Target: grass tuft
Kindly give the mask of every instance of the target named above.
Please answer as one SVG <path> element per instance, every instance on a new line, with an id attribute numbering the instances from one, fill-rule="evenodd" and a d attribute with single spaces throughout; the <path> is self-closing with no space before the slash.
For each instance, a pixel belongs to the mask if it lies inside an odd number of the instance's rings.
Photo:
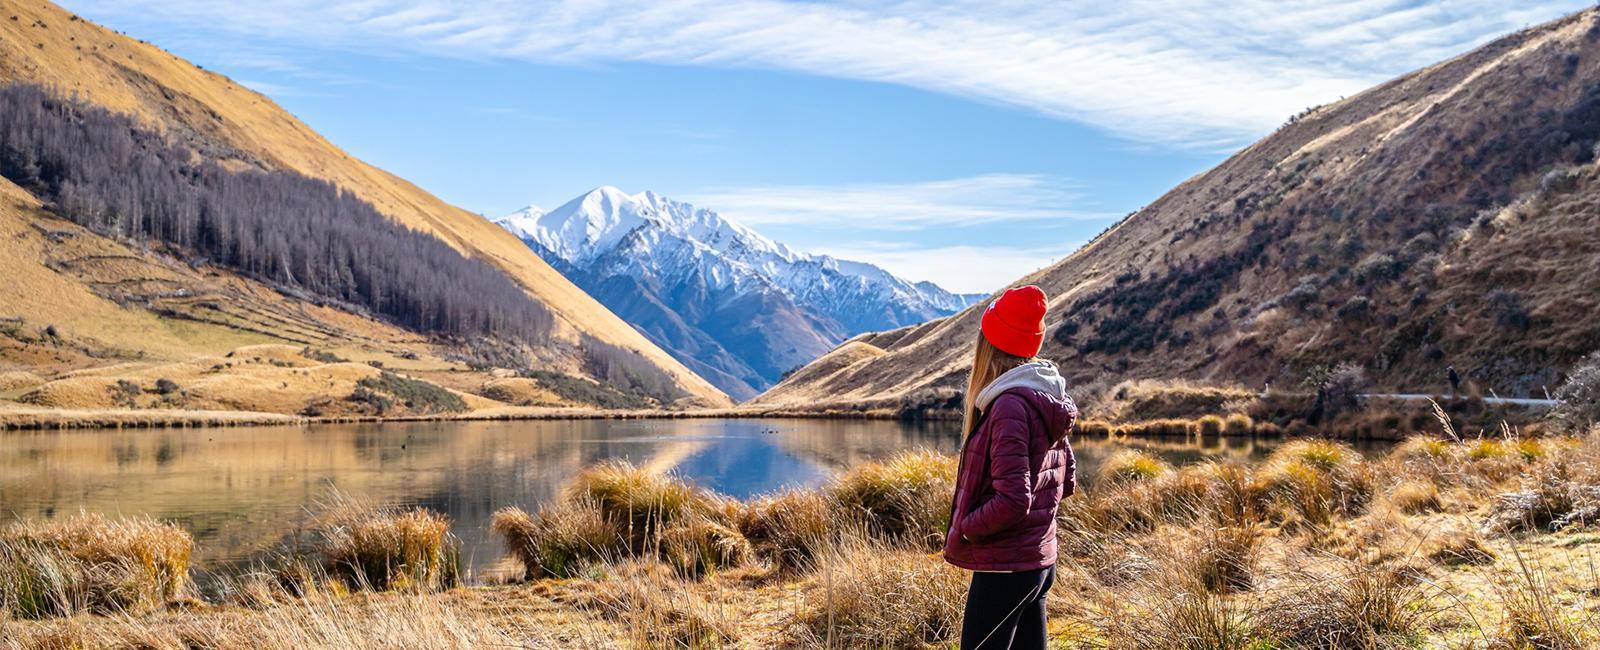
<path id="1" fill-rule="evenodd" d="M 638 553 L 658 543 L 664 527 L 692 515 L 709 513 L 717 509 L 717 501 L 714 496 L 674 476 L 653 473 L 623 461 L 612 461 L 588 469 L 579 474 L 568 491 L 567 499 L 586 499 L 596 506 L 604 518 L 622 534 L 632 552 Z"/>
<path id="2" fill-rule="evenodd" d="M 853 540 L 829 550 L 819 562 L 819 583 L 806 597 L 806 608 L 797 620 L 800 645 L 810 647 L 914 647 L 947 643 L 958 634 L 968 584 L 967 573 L 947 564 L 936 556 L 896 549 L 861 540 Z"/>
<path id="3" fill-rule="evenodd" d="M 954 489 L 955 459 L 932 451 L 912 451 L 899 454 L 885 461 L 862 463 L 839 478 L 829 491 L 846 516 L 856 519 L 873 534 L 892 540 L 902 540 L 931 550 L 941 546 L 949 521 L 950 495 Z"/>
<path id="4" fill-rule="evenodd" d="M 1164 461 L 1146 452 L 1136 449 L 1123 449 L 1118 451 L 1104 461 L 1099 470 L 1096 479 L 1098 484 L 1111 485 L 1132 482 L 1149 481 L 1163 476 L 1172 471 L 1171 466 Z"/>
<path id="5" fill-rule="evenodd" d="M 625 549 L 621 536 L 592 501 L 579 499 L 560 502 L 540 510 L 536 515 L 530 515 L 520 508 L 508 507 L 495 512 L 491 521 L 491 530 L 498 535 L 509 552 L 524 568 L 524 579 L 530 580 L 544 577 L 567 578 L 576 575 L 583 563 L 620 557 Z"/>
<path id="6" fill-rule="evenodd" d="M 1261 612 L 1264 626 L 1277 641 L 1287 647 L 1321 649 L 1414 647 L 1434 614 L 1422 589 L 1401 570 L 1362 566 L 1353 562 L 1331 560 L 1336 568 L 1331 574 L 1310 573 L 1296 577 L 1296 588 L 1282 590 Z"/>
<path id="7" fill-rule="evenodd" d="M 27 619 L 67 616 L 88 612 L 104 614 L 135 613 L 163 606 L 167 601 L 176 597 L 189 585 L 188 570 L 193 545 L 191 535 L 177 526 L 145 518 L 114 519 L 95 514 L 82 514 L 62 519 L 22 522 L 0 529 L 0 612 Z"/>
<path id="8" fill-rule="evenodd" d="M 450 531 L 449 517 L 420 508 L 402 509 L 376 507 L 341 495 L 320 517 L 314 546 L 316 555 L 327 574 L 352 588 L 377 590 L 436 591 L 458 585 L 460 577 L 459 545 Z"/>
<path id="9" fill-rule="evenodd" d="M 838 524 L 834 519 L 834 503 L 821 492 L 796 490 L 760 497 L 749 502 L 740 513 L 738 528 L 751 543 L 757 555 L 769 561 L 780 571 L 790 573 L 810 568 L 816 556 L 835 536 Z"/>
<path id="10" fill-rule="evenodd" d="M 1364 507 L 1370 495 L 1370 483 L 1363 460 L 1356 451 L 1345 445 L 1323 440 L 1301 440 L 1285 444 L 1273 453 L 1257 476 L 1259 493 L 1272 504 L 1274 512 L 1290 521 L 1299 520 L 1315 525 L 1326 525 L 1339 515 L 1355 514 Z"/>

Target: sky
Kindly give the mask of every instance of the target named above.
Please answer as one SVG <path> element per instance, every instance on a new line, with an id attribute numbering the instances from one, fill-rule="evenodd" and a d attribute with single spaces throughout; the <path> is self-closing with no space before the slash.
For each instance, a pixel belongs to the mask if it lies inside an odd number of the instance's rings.
<path id="1" fill-rule="evenodd" d="M 549 210 L 602 184 L 656 193 L 710 208 L 800 250 L 871 262 L 912 280 L 930 280 L 957 292 L 990 292 L 1071 252 L 1113 222 L 1278 127 L 1292 115 L 1590 4 L 1573 0 L 1299 0 L 949 1 L 515 0 L 60 0 L 65 7 L 103 25 L 146 40 L 262 92 L 347 151 L 474 212 L 497 218 L 532 203 Z"/>

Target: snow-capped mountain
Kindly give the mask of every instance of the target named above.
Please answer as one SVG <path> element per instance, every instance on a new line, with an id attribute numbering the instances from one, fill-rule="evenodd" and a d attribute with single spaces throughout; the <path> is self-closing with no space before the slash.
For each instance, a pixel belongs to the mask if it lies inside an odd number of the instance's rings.
<path id="1" fill-rule="evenodd" d="M 983 296 L 952 294 L 929 282 L 911 283 L 870 264 L 799 252 L 709 210 L 647 192 L 631 196 L 614 187 L 600 187 L 546 213 L 531 206 L 496 221 L 592 295 L 732 396 L 749 396 L 777 381 L 784 371 L 810 361 L 856 333 L 911 325 L 958 311 Z"/>

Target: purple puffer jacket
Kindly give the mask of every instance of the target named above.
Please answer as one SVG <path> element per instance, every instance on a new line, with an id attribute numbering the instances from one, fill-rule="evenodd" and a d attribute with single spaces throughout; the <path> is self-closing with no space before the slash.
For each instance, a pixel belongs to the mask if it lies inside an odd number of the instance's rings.
<path id="1" fill-rule="evenodd" d="M 944 553 L 947 562 L 974 571 L 1026 571 L 1052 566 L 1056 560 L 1056 515 L 1060 499 L 1075 492 L 1075 460 L 1066 434 L 1078 417 L 1077 408 L 1065 390 L 1065 382 L 1048 361 L 1037 361 L 1008 371 L 980 392 L 975 404 L 981 414 L 978 426 L 963 445 Z"/>

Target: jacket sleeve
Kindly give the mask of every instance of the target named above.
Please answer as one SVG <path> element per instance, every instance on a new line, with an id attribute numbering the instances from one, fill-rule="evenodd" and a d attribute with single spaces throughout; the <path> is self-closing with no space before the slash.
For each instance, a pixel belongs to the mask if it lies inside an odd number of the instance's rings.
<path id="1" fill-rule="evenodd" d="M 992 427 L 988 454 L 993 496 L 961 519 L 959 532 L 969 539 L 995 534 L 1019 523 L 1026 517 L 1032 505 L 1033 481 L 1030 470 L 1029 425 L 1026 407 L 1018 397 L 1002 395 L 994 405 L 994 412 L 988 425 Z"/>
<path id="2" fill-rule="evenodd" d="M 1075 456 L 1071 442 L 1072 434 L 1076 433 L 1076 425 L 1079 418 L 1079 412 L 1074 402 L 1070 396 L 1066 396 L 1067 414 L 1066 432 L 1063 438 L 1063 444 L 1065 448 L 1065 463 L 1064 496 L 1070 496 L 1076 493 L 1077 480 Z"/>
<path id="3" fill-rule="evenodd" d="M 1071 445 L 1070 437 L 1063 440 L 1065 451 L 1065 455 L 1064 478 L 1063 482 L 1064 490 L 1064 496 L 1070 496 L 1076 493 L 1077 481 L 1075 455 Z"/>

